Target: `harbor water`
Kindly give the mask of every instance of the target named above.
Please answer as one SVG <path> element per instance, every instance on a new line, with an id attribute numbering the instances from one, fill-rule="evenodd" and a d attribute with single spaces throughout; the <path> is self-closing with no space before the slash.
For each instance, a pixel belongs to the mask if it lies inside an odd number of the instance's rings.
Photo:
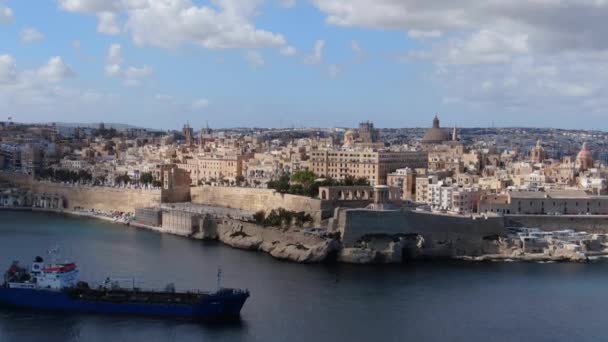
<path id="1" fill-rule="evenodd" d="M 607 341 L 605 325 L 608 308 L 608 263 L 600 262 L 585 264 L 480 263 L 429 261 L 387 266 L 321 265 L 306 265 L 278 261 L 265 254 L 234 249 L 215 242 L 201 242 L 100 221 L 45 213 L 0 211 L 0 266 L 3 272 L 14 259 L 28 264 L 36 255 L 46 256 L 46 251 L 55 246 L 60 246 L 62 256 L 78 262 L 83 280 L 101 283 L 107 276 L 133 278 L 141 288 L 162 288 L 173 282 L 178 289 L 216 289 L 217 271 L 221 267 L 223 286 L 249 288 L 252 296 L 244 306 L 241 322 L 222 324 L 204 324 L 181 320 L 167 320 L 143 317 L 66 314 L 18 311 L 0 307 L 0 341 L 215 341 L 525 341 Z"/>

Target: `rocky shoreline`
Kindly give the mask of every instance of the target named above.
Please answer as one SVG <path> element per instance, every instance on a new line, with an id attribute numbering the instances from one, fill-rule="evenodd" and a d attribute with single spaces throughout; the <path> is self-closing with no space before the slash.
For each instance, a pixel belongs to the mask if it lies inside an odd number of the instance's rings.
<path id="1" fill-rule="evenodd" d="M 149 226 L 129 220 L 109 216 L 97 211 L 58 209 L 24 208 L 13 208 L 22 211 L 37 211 L 95 219 L 130 227 L 147 229 L 162 234 L 170 234 L 198 240 L 216 240 L 230 247 L 240 249 L 265 252 L 277 259 L 300 263 L 319 263 L 327 260 L 328 256 L 340 249 L 340 244 L 336 240 L 323 238 L 294 229 L 286 229 L 259 226 L 251 223 L 223 219 L 218 222 L 215 235 L 205 236 L 201 234 L 184 235 L 167 232 L 159 227 Z"/>

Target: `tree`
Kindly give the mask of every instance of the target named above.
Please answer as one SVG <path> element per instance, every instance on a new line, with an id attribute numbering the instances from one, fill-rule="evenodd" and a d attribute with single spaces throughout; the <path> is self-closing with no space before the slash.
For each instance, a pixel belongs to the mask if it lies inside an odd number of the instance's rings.
<path id="1" fill-rule="evenodd" d="M 314 182 L 316 178 L 315 174 L 312 171 L 308 170 L 301 170 L 303 171 L 298 171 L 293 174 L 291 178 L 292 182 L 301 184 L 305 187 L 306 187 Z"/>
<path id="2" fill-rule="evenodd" d="M 139 180 L 141 184 L 152 184 L 154 180 L 154 179 L 153 175 L 149 172 L 145 172 L 140 175 L 140 179 Z"/>
<path id="3" fill-rule="evenodd" d="M 91 173 L 87 171 L 83 170 L 80 170 L 77 175 L 77 177 L 79 181 L 90 182 L 92 179 L 93 178 Z"/>
<path id="4" fill-rule="evenodd" d="M 262 210 L 258 211 L 253 215 L 253 217 L 254 221 L 258 224 L 264 224 L 264 223 L 266 216 L 264 211 Z"/>
<path id="5" fill-rule="evenodd" d="M 370 184 L 367 178 L 363 177 L 360 177 L 356 179 L 355 178 L 354 185 L 361 186 L 369 186 Z"/>
<path id="6" fill-rule="evenodd" d="M 119 184 L 124 183 L 126 184 L 131 182 L 131 178 L 126 174 L 122 175 L 120 175 L 116 177 L 115 178 L 115 183 Z"/>
<path id="7" fill-rule="evenodd" d="M 288 193 L 290 188 L 290 183 L 289 185 L 290 178 L 288 174 L 284 174 L 277 180 L 269 181 L 267 186 L 269 187 L 267 188 L 273 189 L 280 193 Z"/>
<path id="8" fill-rule="evenodd" d="M 106 177 L 104 176 L 97 176 L 94 181 L 94 184 L 97 185 L 103 185 L 106 181 Z"/>
<path id="9" fill-rule="evenodd" d="M 237 185 L 239 185 L 239 186 L 245 181 L 245 177 L 241 175 L 240 175 L 235 178 Z"/>
<path id="10" fill-rule="evenodd" d="M 351 186 L 355 185 L 355 180 L 353 176 L 347 175 L 342 182 L 341 182 L 343 186 Z"/>

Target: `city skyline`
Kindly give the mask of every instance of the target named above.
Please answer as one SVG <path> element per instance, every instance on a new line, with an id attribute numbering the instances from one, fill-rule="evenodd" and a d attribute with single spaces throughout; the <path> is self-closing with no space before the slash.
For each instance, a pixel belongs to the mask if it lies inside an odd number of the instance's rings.
<path id="1" fill-rule="evenodd" d="M 428 127 L 433 115 L 438 112 L 444 126 L 475 127 L 545 127 L 608 130 L 603 118 L 608 96 L 604 79 L 608 54 L 601 35 L 608 28 L 601 18 L 608 12 L 608 4 L 596 1 L 536 1 L 513 4 L 491 1 L 481 5 L 467 1 L 433 3 L 389 0 L 376 2 L 362 1 L 227 0 L 205 1 L 179 0 L 59 0 L 31 1 L 0 0 L 0 38 L 4 44 L 0 52 L 0 121 L 10 117 L 17 122 L 118 122 L 147 128 L 178 129 L 187 121 L 197 129 L 208 124 L 213 127 L 355 127 L 360 121 L 372 119 L 378 127 Z"/>

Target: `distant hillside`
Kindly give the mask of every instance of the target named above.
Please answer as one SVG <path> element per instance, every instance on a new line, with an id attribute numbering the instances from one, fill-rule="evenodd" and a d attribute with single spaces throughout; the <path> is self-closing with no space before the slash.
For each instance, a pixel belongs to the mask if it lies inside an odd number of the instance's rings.
<path id="1" fill-rule="evenodd" d="M 88 128 L 98 128 L 100 123 L 73 123 L 59 122 L 55 122 L 56 126 L 62 127 L 73 128 L 77 127 Z M 139 128 L 143 128 L 131 125 L 118 123 L 107 123 L 103 122 L 106 129 L 113 128 L 119 131 L 123 131 L 128 129 Z M 154 129 L 147 129 L 150 131 L 157 131 Z"/>

